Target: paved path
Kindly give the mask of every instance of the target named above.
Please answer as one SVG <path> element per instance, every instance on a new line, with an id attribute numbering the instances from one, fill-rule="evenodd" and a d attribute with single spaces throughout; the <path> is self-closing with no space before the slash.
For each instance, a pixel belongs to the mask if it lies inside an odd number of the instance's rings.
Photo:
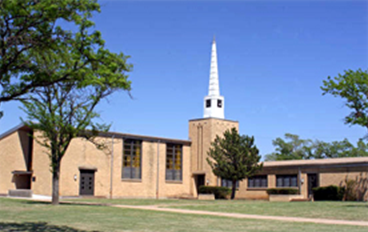
<path id="1" fill-rule="evenodd" d="M 160 208 L 157 206 L 142 206 L 120 205 L 112 205 L 110 206 L 121 208 L 137 209 L 157 211 L 164 212 L 169 212 L 187 214 L 205 215 L 225 217 L 240 218 L 246 219 L 269 220 L 285 221 L 292 222 L 304 222 L 309 223 L 326 224 L 341 225 L 368 226 L 368 221 L 360 221 L 338 220 L 329 219 L 309 218 L 294 217 L 274 216 L 254 215 L 248 214 L 230 213 L 214 212 L 206 211 L 194 210 L 167 208 Z"/>

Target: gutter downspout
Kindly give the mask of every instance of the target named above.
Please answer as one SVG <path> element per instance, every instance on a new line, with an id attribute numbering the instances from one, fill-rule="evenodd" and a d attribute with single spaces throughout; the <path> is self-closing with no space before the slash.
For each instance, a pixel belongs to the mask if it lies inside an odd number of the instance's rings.
<path id="1" fill-rule="evenodd" d="M 112 139 L 111 156 L 111 166 L 110 181 L 110 199 L 112 199 L 113 193 L 113 165 L 114 161 L 113 163 L 114 159 L 114 134 L 111 139 Z"/>
<path id="2" fill-rule="evenodd" d="M 157 145 L 157 173 L 156 188 L 156 199 L 159 199 L 159 150 L 160 140 L 158 140 Z"/>

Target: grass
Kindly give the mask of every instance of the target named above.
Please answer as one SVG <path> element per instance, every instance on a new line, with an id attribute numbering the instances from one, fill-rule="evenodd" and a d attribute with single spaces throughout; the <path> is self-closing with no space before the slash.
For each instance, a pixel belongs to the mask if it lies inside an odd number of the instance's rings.
<path id="1" fill-rule="evenodd" d="M 219 202 L 212 201 L 212 202 L 207 201 L 195 200 L 162 199 L 158 200 L 154 199 L 114 199 L 92 198 L 74 198 L 72 199 L 63 199 L 63 201 L 80 202 L 89 202 L 105 204 L 110 204 L 131 205 L 160 205 L 164 206 L 175 205 L 190 205 L 207 204 L 211 203 L 214 204 Z"/>
<path id="2" fill-rule="evenodd" d="M 47 203 L 42 203 L 23 200 L 17 200 L 4 198 L 0 198 L 0 231 L 4 232 L 17 231 L 44 231 L 59 232 L 63 231 L 72 232 L 99 231 L 161 231 L 165 232 L 174 231 L 225 231 L 229 232 L 236 231 L 294 231 L 298 232 L 307 231 L 317 231 L 334 232 L 338 231 L 359 232 L 367 231 L 367 227 L 326 225 L 309 223 L 299 223 L 257 220 L 250 220 L 210 216 L 190 215 L 140 210 L 125 209 L 103 206 L 71 205 L 65 205 L 53 206 Z"/>
<path id="3" fill-rule="evenodd" d="M 276 202 L 240 200 L 231 201 L 227 200 L 206 201 L 190 200 L 164 200 L 142 199 L 76 199 L 72 201 L 118 204 L 127 205 L 158 205 L 162 207 L 177 208 L 221 212 L 263 215 L 278 216 L 300 217 L 313 218 L 319 218 L 345 220 L 368 221 L 368 203 L 364 202 L 292 202 Z"/>
<path id="4" fill-rule="evenodd" d="M 213 205 L 215 204 L 203 205 L 191 205 L 175 206 L 175 208 L 179 208 L 195 210 L 199 210 L 234 213 L 251 214 L 261 215 L 280 216 L 315 218 L 364 221 L 368 221 L 368 204 L 363 202 L 278 202 L 256 201 L 237 201 L 237 204 L 221 204 Z"/>

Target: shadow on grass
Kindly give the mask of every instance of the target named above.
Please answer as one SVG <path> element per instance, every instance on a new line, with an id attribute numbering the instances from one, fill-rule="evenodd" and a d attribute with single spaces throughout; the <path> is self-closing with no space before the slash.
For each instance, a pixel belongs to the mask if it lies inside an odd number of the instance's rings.
<path id="1" fill-rule="evenodd" d="M 363 203 L 361 204 L 357 205 L 359 204 L 353 205 L 347 205 L 344 207 L 355 208 L 368 208 L 368 204 L 366 203 L 361 202 Z"/>
<path id="2" fill-rule="evenodd" d="M 105 203 L 100 203 L 80 202 L 68 202 L 64 201 L 59 203 L 61 204 L 59 205 L 66 205 L 83 206 L 111 206 L 111 204 Z M 52 205 L 51 202 L 39 201 L 24 201 L 24 203 L 34 205 Z"/>
<path id="3" fill-rule="evenodd" d="M 15 223 L 8 223 L 0 222 L 0 231 L 3 232 L 13 232 L 17 231 L 18 232 L 33 231 L 42 232 L 40 231 L 55 232 L 88 232 L 88 231 L 76 229 L 70 227 L 64 226 L 60 226 L 50 225 L 45 222 L 35 222 Z M 94 231 L 92 232 L 96 232 L 98 231 Z"/>

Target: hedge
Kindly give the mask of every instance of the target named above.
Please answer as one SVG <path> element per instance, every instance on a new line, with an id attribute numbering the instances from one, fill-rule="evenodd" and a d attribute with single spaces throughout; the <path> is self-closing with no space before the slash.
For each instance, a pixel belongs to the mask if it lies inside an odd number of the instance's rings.
<path id="1" fill-rule="evenodd" d="M 298 194 L 298 189 L 290 188 L 269 188 L 271 189 L 267 189 L 267 193 L 269 194 L 286 195 L 291 195 Z"/>
<path id="2" fill-rule="evenodd" d="M 200 186 L 199 189 L 199 193 L 202 194 L 213 194 L 215 195 L 215 199 L 227 199 L 227 196 L 231 193 L 231 189 L 226 187 L 208 186 Z"/>
<path id="3" fill-rule="evenodd" d="M 325 200 L 334 201 L 340 201 L 343 199 L 345 191 L 345 188 L 336 186 L 335 185 L 331 185 L 329 186 L 323 187 L 319 187 L 313 188 L 313 190 L 314 200 L 319 201 Z"/>

